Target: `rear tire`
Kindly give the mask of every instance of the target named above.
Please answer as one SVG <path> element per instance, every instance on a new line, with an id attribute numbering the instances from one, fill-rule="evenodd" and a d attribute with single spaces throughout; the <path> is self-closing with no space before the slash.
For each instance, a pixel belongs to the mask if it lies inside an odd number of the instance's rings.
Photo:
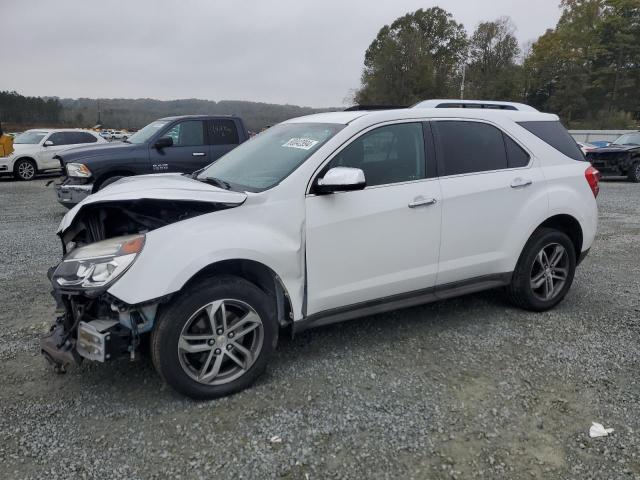
<path id="1" fill-rule="evenodd" d="M 271 299 L 257 286 L 241 278 L 228 275 L 223 275 L 206 279 L 190 287 L 173 301 L 160 314 L 151 336 L 151 354 L 153 363 L 160 376 L 175 390 L 194 399 L 210 399 L 225 396 L 247 388 L 263 373 L 278 341 L 278 326 Z"/>
<path id="2" fill-rule="evenodd" d="M 522 251 L 512 278 L 512 282 L 507 288 L 507 293 L 511 302 L 521 308 L 537 312 L 551 309 L 564 299 L 571 286 L 574 277 L 576 265 L 576 255 L 575 248 L 570 238 L 563 232 L 548 228 L 540 228 L 534 232 Z"/>
<path id="3" fill-rule="evenodd" d="M 36 163 L 32 160 L 28 159 L 19 159 L 14 165 L 14 175 L 16 179 L 24 181 L 29 181 L 34 179 L 36 175 L 37 171 L 37 167 Z"/>
<path id="4" fill-rule="evenodd" d="M 630 168 L 628 174 L 628 180 L 635 183 L 640 183 L 640 161 L 636 161 Z"/>

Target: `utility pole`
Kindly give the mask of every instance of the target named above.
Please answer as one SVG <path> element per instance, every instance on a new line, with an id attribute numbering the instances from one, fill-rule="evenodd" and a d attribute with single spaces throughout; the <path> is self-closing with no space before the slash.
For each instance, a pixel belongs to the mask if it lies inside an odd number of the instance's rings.
<path id="1" fill-rule="evenodd" d="M 101 125 L 101 114 L 100 105 L 100 101 L 98 98 L 97 103 L 97 124 L 100 125 Z"/>
<path id="2" fill-rule="evenodd" d="M 466 67 L 466 63 L 464 63 L 462 67 L 462 79 L 460 89 L 460 99 L 462 100 L 464 99 L 465 79 Z"/>

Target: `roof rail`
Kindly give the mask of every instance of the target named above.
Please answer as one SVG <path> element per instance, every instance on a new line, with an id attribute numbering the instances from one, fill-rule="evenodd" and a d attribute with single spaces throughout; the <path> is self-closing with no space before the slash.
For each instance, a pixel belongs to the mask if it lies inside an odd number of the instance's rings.
<path id="1" fill-rule="evenodd" d="M 430 100 L 421 101 L 410 108 L 464 108 L 487 109 L 503 110 L 522 111 L 539 111 L 529 105 L 521 103 L 485 100 L 471 100 L 449 99 L 432 99 Z"/>
<path id="2" fill-rule="evenodd" d="M 344 111 L 357 111 L 378 110 L 387 110 L 404 109 L 409 108 L 408 106 L 390 105 L 356 105 L 345 109 Z"/>

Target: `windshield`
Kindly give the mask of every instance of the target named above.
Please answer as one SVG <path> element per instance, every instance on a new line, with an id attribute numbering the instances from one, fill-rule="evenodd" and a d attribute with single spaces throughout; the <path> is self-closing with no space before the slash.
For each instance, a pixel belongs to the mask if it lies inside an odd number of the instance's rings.
<path id="1" fill-rule="evenodd" d="M 640 133 L 636 132 L 637 133 L 632 133 L 624 134 L 617 138 L 612 144 L 619 145 L 640 145 Z"/>
<path id="2" fill-rule="evenodd" d="M 47 135 L 47 132 L 37 131 L 27 131 L 17 136 L 14 140 L 13 144 L 39 144 L 42 139 Z"/>
<path id="3" fill-rule="evenodd" d="M 229 185 L 234 188 L 250 191 L 262 191 L 270 188 L 279 183 L 298 167 L 328 140 L 345 126 L 340 124 L 312 123 L 288 123 L 274 126 L 240 145 L 203 170 L 198 176 L 199 181 L 214 178 Z"/>
<path id="4" fill-rule="evenodd" d="M 137 132 L 129 137 L 128 136 L 127 143 L 140 144 L 145 143 L 148 139 L 158 132 L 158 131 L 169 123 L 169 121 L 154 121 Z M 115 131 L 112 133 L 121 133 Z"/>

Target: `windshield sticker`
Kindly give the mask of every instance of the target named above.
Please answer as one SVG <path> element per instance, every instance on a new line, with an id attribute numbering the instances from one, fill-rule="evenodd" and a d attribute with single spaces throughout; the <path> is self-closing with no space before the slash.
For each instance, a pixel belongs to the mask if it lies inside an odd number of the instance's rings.
<path id="1" fill-rule="evenodd" d="M 319 142 L 315 140 L 304 138 L 292 138 L 284 144 L 283 143 L 282 147 L 295 148 L 306 150 L 308 150 L 315 146 Z"/>
<path id="2" fill-rule="evenodd" d="M 166 122 L 155 122 L 150 126 L 153 128 L 160 128 L 166 125 L 168 123 Z"/>

